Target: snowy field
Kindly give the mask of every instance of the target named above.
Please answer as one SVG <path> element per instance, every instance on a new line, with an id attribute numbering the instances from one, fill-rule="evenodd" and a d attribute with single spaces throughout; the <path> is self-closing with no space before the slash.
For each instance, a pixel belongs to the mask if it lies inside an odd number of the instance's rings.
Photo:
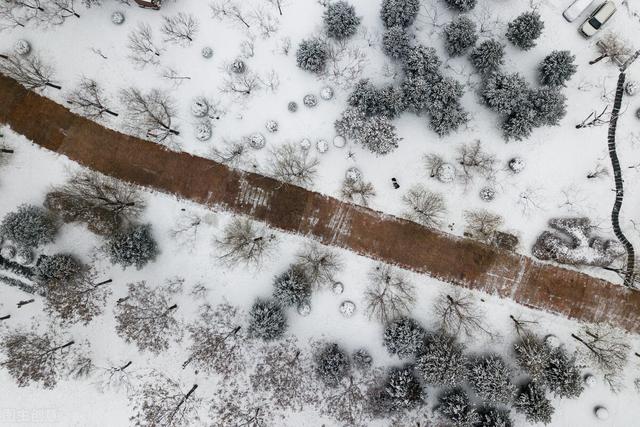
<path id="1" fill-rule="evenodd" d="M 606 141 L 607 126 L 575 127 L 612 104 L 619 70 L 608 57 L 590 66 L 600 54 L 595 42 L 609 32 L 634 49 L 640 34 L 640 5 L 616 0 L 619 10 L 598 36 L 586 40 L 576 30 L 587 14 L 570 24 L 561 16 L 569 0 L 483 0 L 467 15 L 480 29 L 477 43 L 494 38 L 505 44 L 503 71 L 521 73 L 533 88 L 538 87 L 538 65 L 554 50 L 570 50 L 578 70 L 561 90 L 566 97 L 567 113 L 558 126 L 539 127 L 522 141 L 504 141 L 499 116 L 482 103 L 482 79 L 465 54 L 451 59 L 444 46 L 443 26 L 458 15 L 438 0 L 422 0 L 417 18 L 409 29 L 412 44 L 433 47 L 443 62 L 439 71 L 465 85 L 461 103 L 470 119 L 456 131 L 442 138 L 430 129 L 427 115 L 405 111 L 392 121 L 400 139 L 397 150 L 379 156 L 348 138 L 345 146 L 337 147 L 334 122 L 340 118 L 357 81 L 366 77 L 377 87 L 402 84 L 403 67 L 383 53 L 380 1 L 350 0 L 361 20 L 355 35 L 342 42 L 327 40 L 333 52 L 324 73 L 317 75 L 296 67 L 296 51 L 302 40 L 324 35 L 322 15 L 326 6 L 315 0 L 287 0 L 281 2 L 262 0 L 211 2 L 195 0 L 165 1 L 159 12 L 112 0 L 104 0 L 101 6 L 74 5 L 80 17 L 68 16 L 61 25 L 28 24 L 0 31 L 0 54 L 10 54 L 22 39 L 54 70 L 51 81 L 63 89 L 46 88 L 41 93 L 65 105 L 83 77 L 93 79 L 105 94 L 106 106 L 118 116 L 107 114 L 97 119 L 104 125 L 130 134 L 140 132 L 127 114 L 121 95 L 122 89 L 161 90 L 176 108 L 170 125 L 180 133 L 160 142 L 172 149 L 220 160 L 220 153 L 259 131 L 267 140 L 262 149 L 247 148 L 231 166 L 273 175 L 273 152 L 290 143 L 297 147 L 309 139 L 308 158 L 319 159 L 313 178 L 303 184 L 310 189 L 339 198 L 346 171 L 355 166 L 376 191 L 368 206 L 383 212 L 405 217 L 408 209 L 403 197 L 416 183 L 444 196 L 445 207 L 437 226 L 460 236 L 466 231 L 465 212 L 483 209 L 502 216 L 501 230 L 519 236 L 517 251 L 531 256 L 531 247 L 552 217 L 589 217 L 597 235 L 613 239 L 609 217 L 615 194 Z M 219 241 L 234 218 L 226 212 L 212 212 L 169 196 L 142 191 L 145 207 L 136 222 L 149 223 L 160 254 L 140 269 L 112 265 L 104 251 L 106 239 L 88 231 L 82 223 L 64 223 L 54 241 L 37 248 L 36 255 L 70 254 L 94 269 L 96 281 L 112 279 L 103 309 L 88 323 L 61 324 L 40 296 L 18 309 L 16 304 L 33 297 L 10 286 L 0 287 L 0 317 L 11 314 L 0 326 L 4 335 L 23 328 L 44 331 L 52 326 L 79 346 L 88 343 L 92 369 L 78 379 L 57 371 L 58 385 L 49 391 L 36 381 L 20 388 L 6 369 L 0 369 L 0 425 L 128 426 L 142 401 L 140 393 L 159 371 L 179 383 L 182 394 L 199 384 L 183 420 L 153 422 L 136 418 L 143 425 L 287 426 L 352 425 L 450 425 L 440 409 L 446 386 L 425 385 L 425 404 L 382 416 L 365 413 L 367 391 L 385 378 L 385 369 L 414 361 L 414 355 L 400 359 L 383 345 L 384 323 L 367 315 L 367 294 L 376 263 L 345 251 L 334 250 L 344 267 L 331 278 L 345 285 L 340 295 L 325 287 L 310 296 L 310 313 L 303 315 L 287 307 L 287 337 L 296 337 L 300 351 L 297 381 L 281 386 L 294 395 L 284 405 L 273 396 L 284 391 L 255 389 L 255 376 L 273 345 L 245 336 L 249 312 L 255 300 L 272 295 L 274 278 L 285 272 L 309 243 L 302 238 L 274 232 L 276 244 L 258 267 L 221 263 Z M 539 337 L 553 336 L 545 346 L 577 358 L 564 383 L 583 390 L 574 400 L 546 391 L 554 410 L 549 426 L 634 426 L 640 413 L 637 403 L 640 391 L 639 338 L 622 334 L 612 345 L 626 357 L 620 369 L 605 369 L 589 357 L 589 350 L 571 336 L 587 337 L 580 324 L 481 294 L 460 294 L 448 285 L 412 273 L 399 273 L 416 291 L 407 313 L 430 332 L 443 326 L 436 305 L 448 294 L 470 302 L 480 317 L 470 336 L 457 334 L 470 356 L 492 352 L 502 355 L 512 369 L 510 383 L 522 385 L 535 375 L 518 365 L 513 347 L 520 340 L 510 316 L 528 321 L 526 328 Z M 78 167 L 63 158 L 39 149 L 6 127 L 0 129 L 0 146 L 16 150 L 0 168 L 0 219 L 24 204 L 43 206 L 46 194 L 78 172 Z M 124 341 L 114 317 L 126 296 L 128 284 L 144 281 L 155 291 L 176 278 L 181 286 L 166 293 L 176 323 L 162 332 L 168 343 L 158 354 Z M 193 339 L 187 326 L 197 324 L 206 305 L 228 304 L 239 311 L 230 323 L 240 326 L 240 341 L 230 354 L 243 360 L 240 367 L 208 370 L 182 364 L 190 358 Z M 624 99 L 618 130 L 618 151 L 624 172 L 626 191 L 620 225 L 635 245 L 640 245 L 640 232 L 633 221 L 639 215 L 640 193 L 634 191 L 640 172 L 640 93 Z M 335 411 L 344 410 L 345 396 L 332 406 L 347 379 L 336 389 L 315 380 L 317 348 L 334 341 L 349 355 L 363 347 L 372 355 L 373 369 L 352 374 L 359 397 L 351 395 L 355 420 L 336 420 Z M 539 12 L 545 27 L 534 48 L 523 51 L 506 40 L 507 23 L 532 7 Z M 458 160 L 460 147 L 478 141 L 495 162 L 489 174 L 474 172 L 467 178 Z M 189 41 L 167 42 L 162 18 L 190 14 L 198 24 Z M 144 65 L 131 47 L 131 37 L 142 24 L 150 27 L 154 53 Z M 456 169 L 451 183 L 431 177 L 424 158 L 435 153 Z M 109 369 L 132 361 L 122 384 L 101 387 Z M 195 117 L 194 100 L 204 96 L 210 104 L 209 117 Z M 579 267 L 587 273 L 620 282 L 618 275 L 597 267 Z M 463 404 L 461 419 L 451 425 L 481 425 Z M 522 411 L 510 410 L 514 425 L 530 425 Z M 339 307 L 348 300 L 357 307 L 352 317 L 345 317 Z M 522 158 L 525 168 L 516 174 L 507 165 L 514 158 Z M 628 70 L 627 81 L 640 81 L 640 64 Z M 486 202 L 479 195 L 486 187 L 495 190 L 495 199 Z M 318 104 L 310 108 L 302 101 L 307 94 L 316 95 Z M 226 5 L 225 13 L 214 16 L 212 5 Z M 210 126 L 213 134 L 204 142 L 197 137 Z M 607 408 L 608 419 L 596 418 L 597 408 Z M 471 392 L 473 406 L 488 400 Z M 112 23 L 115 11 L 123 14 L 124 23 Z M 277 121 L 277 132 L 266 129 L 268 121 Z M 205 47 L 213 49 L 211 58 L 203 57 Z M 297 102 L 297 112 L 287 110 L 291 101 Z M 333 97 L 323 96 L 332 87 Z"/>

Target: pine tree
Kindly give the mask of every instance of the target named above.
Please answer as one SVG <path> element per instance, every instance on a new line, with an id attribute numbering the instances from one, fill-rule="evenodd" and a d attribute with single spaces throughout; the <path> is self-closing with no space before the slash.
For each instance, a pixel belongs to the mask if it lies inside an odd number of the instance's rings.
<path id="1" fill-rule="evenodd" d="M 381 18 L 386 28 L 390 28 L 395 26 L 408 27 L 414 22 L 418 14 L 420 7 L 420 0 L 383 0 L 381 8 Z"/>
<path id="2" fill-rule="evenodd" d="M 349 105 L 357 108 L 368 117 L 377 115 L 381 115 L 392 118 L 398 115 L 404 109 L 404 100 L 401 92 L 392 86 L 388 86 L 381 89 L 376 88 L 368 79 L 361 79 L 355 86 L 348 99 Z"/>
<path id="3" fill-rule="evenodd" d="M 530 136 L 535 126 L 537 114 L 532 105 L 528 101 L 518 107 L 508 115 L 506 119 L 502 123 L 503 135 L 507 141 L 514 139 L 518 141 L 522 140 Z"/>
<path id="4" fill-rule="evenodd" d="M 77 259 L 70 255 L 66 254 L 56 254 L 51 256 L 44 255 L 39 258 L 38 263 L 35 269 L 35 280 L 46 289 L 47 285 L 53 282 L 67 282 L 75 279 L 78 275 L 82 274 L 83 266 Z"/>
<path id="5" fill-rule="evenodd" d="M 425 383 L 440 386 L 452 387 L 460 384 L 466 380 L 468 374 L 467 367 L 467 359 L 464 353 L 464 347 L 455 341 L 455 338 L 446 334 L 441 332 L 427 338 L 424 346 L 416 358 L 416 368 L 422 379 Z"/>
<path id="6" fill-rule="evenodd" d="M 389 28 L 384 32 L 382 42 L 382 48 L 384 53 L 394 59 L 399 60 L 406 58 L 410 51 L 410 36 L 402 26 L 395 26 L 390 28 Z"/>
<path id="7" fill-rule="evenodd" d="M 460 12 L 467 12 L 471 10 L 476 6 L 477 0 L 445 0 L 448 6 L 452 9 L 456 10 Z"/>
<path id="8" fill-rule="evenodd" d="M 288 325 L 286 316 L 280 304 L 276 301 L 272 299 L 264 300 L 259 298 L 253 305 L 249 314 L 250 318 L 248 332 L 250 336 L 268 341 L 275 340 L 283 336 Z"/>
<path id="9" fill-rule="evenodd" d="M 298 67 L 304 70 L 319 74 L 324 71 L 328 57 L 328 52 L 326 44 L 321 40 L 317 38 L 302 40 L 296 53 L 296 58 Z"/>
<path id="10" fill-rule="evenodd" d="M 311 297 L 311 284 L 305 273 L 304 269 L 294 264 L 286 271 L 275 278 L 273 297 L 284 307 L 293 306 L 297 306 L 304 303 L 308 303 Z"/>
<path id="11" fill-rule="evenodd" d="M 479 421 L 479 416 L 475 408 L 471 405 L 467 393 L 461 388 L 455 388 L 442 394 L 439 399 L 437 409 L 438 413 L 450 421 L 453 426 L 458 427 L 475 427 L 477 422 Z"/>
<path id="12" fill-rule="evenodd" d="M 341 0 L 339 1 L 328 5 L 323 17 L 328 36 L 335 39 L 340 40 L 348 38 L 352 36 L 357 32 L 357 28 L 360 23 L 360 18 L 356 15 L 354 7 L 345 1 Z"/>
<path id="13" fill-rule="evenodd" d="M 528 85 L 525 79 L 520 74 L 516 73 L 507 74 L 507 73 L 500 72 L 492 75 L 487 78 L 482 89 L 482 96 L 487 105 L 493 110 L 502 114 L 510 114 L 527 101 L 529 94 Z"/>
<path id="14" fill-rule="evenodd" d="M 445 48 L 451 56 L 460 56 L 470 49 L 476 42 L 478 38 L 476 24 L 464 15 L 454 20 L 444 27 Z"/>
<path id="15" fill-rule="evenodd" d="M 402 84 L 401 89 L 403 93 L 405 106 L 408 110 L 419 113 L 426 109 L 428 105 L 429 99 L 430 82 L 422 77 L 419 76 L 415 77 L 410 77 L 405 79 Z"/>
<path id="16" fill-rule="evenodd" d="M 112 263 L 116 264 L 120 264 L 125 268 L 130 266 L 134 266 L 139 270 L 149 262 L 154 260 L 158 254 L 158 247 L 156 242 L 153 237 L 150 224 L 141 224 L 139 225 L 132 225 L 128 228 L 122 231 L 117 232 L 107 243 L 106 248 Z"/>
<path id="17" fill-rule="evenodd" d="M 522 387 L 515 401 L 514 406 L 517 411 L 524 414 L 528 422 L 533 423 L 541 423 L 546 424 L 550 423 L 554 412 L 554 409 L 549 399 L 545 397 L 545 391 L 534 382 L 530 382 Z"/>
<path id="18" fill-rule="evenodd" d="M 504 51 L 505 47 L 501 42 L 491 39 L 482 42 L 473 49 L 470 54 L 470 61 L 479 73 L 484 75 L 488 75 L 499 70 L 504 63 Z"/>
<path id="19" fill-rule="evenodd" d="M 558 87 L 544 87 L 531 90 L 529 94 L 529 101 L 532 107 L 535 111 L 535 117 L 534 126 L 553 126 L 558 125 L 561 119 L 564 118 L 567 112 L 566 107 L 566 96 L 562 94 Z"/>
<path id="20" fill-rule="evenodd" d="M 473 427 L 512 427 L 513 423 L 511 419 L 509 411 L 504 409 L 500 409 L 492 407 L 481 407 L 478 411 L 479 418 L 478 423 Z"/>
<path id="21" fill-rule="evenodd" d="M 413 366 L 409 365 L 401 367 L 396 367 L 390 368 L 384 381 L 381 387 L 373 390 L 372 400 L 371 404 L 375 412 L 382 414 L 387 413 L 387 414 L 410 410 L 420 405 L 424 402 L 426 395 L 422 388 L 420 382 L 413 372 Z"/>
<path id="22" fill-rule="evenodd" d="M 463 109 L 464 108 L 457 103 L 441 109 L 436 109 L 430 110 L 429 127 L 441 137 L 445 136 L 459 129 L 463 125 L 469 121 L 469 114 Z"/>
<path id="23" fill-rule="evenodd" d="M 552 350 L 549 358 L 548 364 L 544 372 L 544 383 L 549 390 L 557 396 L 563 398 L 576 398 L 581 395 L 584 389 L 581 372 L 576 363 L 575 358 L 570 357 L 562 347 L 557 347 Z"/>
<path id="24" fill-rule="evenodd" d="M 483 401 L 492 403 L 507 404 L 511 402 L 514 398 L 517 390 L 516 386 L 512 381 L 513 371 L 499 355 L 491 354 L 473 360 L 469 363 L 468 374 L 468 381 L 474 391 Z"/>
<path id="25" fill-rule="evenodd" d="M 557 51 L 559 50 L 555 50 L 542 61 L 539 70 L 539 78 L 541 84 L 549 86 L 566 86 L 565 83 L 570 80 L 577 70 L 577 66 L 575 63 L 575 55 L 573 55 L 567 50 Z"/>
<path id="26" fill-rule="evenodd" d="M 58 229 L 58 227 L 53 217 L 45 209 L 32 205 L 21 205 L 16 210 L 5 215 L 0 225 L 0 235 L 20 247 L 29 248 L 35 248 L 41 245 L 53 242 Z"/>
<path id="27" fill-rule="evenodd" d="M 411 318 L 407 317 L 401 317 L 392 321 L 385 326 L 383 338 L 383 343 L 389 353 L 397 355 L 401 358 L 405 358 L 413 356 L 420 350 L 424 342 L 426 332 L 418 322 Z"/>
<path id="28" fill-rule="evenodd" d="M 442 62 L 437 55 L 436 51 L 434 48 L 421 45 L 411 48 L 403 59 L 403 66 L 405 74 L 407 78 L 423 78 L 427 80 L 439 75 L 439 68 Z"/>
<path id="29" fill-rule="evenodd" d="M 507 39 L 515 45 L 523 50 L 529 50 L 536 45 L 536 41 L 540 36 L 544 28 L 544 23 L 541 18 L 540 14 L 536 11 L 530 11 L 522 14 L 509 23 L 506 35 Z"/>
<path id="30" fill-rule="evenodd" d="M 316 367 L 316 372 L 321 381 L 329 387 L 336 387 L 340 382 L 344 378 L 349 374 L 351 363 L 346 352 L 339 347 L 336 343 L 326 344 L 315 357 Z"/>
<path id="31" fill-rule="evenodd" d="M 396 133 L 395 127 L 388 118 L 381 116 L 366 117 L 362 112 L 355 108 L 349 108 L 343 114 L 341 118 L 335 122 L 334 126 L 338 134 L 351 139 L 378 155 L 383 155 L 395 150 L 398 146 L 399 139 Z"/>

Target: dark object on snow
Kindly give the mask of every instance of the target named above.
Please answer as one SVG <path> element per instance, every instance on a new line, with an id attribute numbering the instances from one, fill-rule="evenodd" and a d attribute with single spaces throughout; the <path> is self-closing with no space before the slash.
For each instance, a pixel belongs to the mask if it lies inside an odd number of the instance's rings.
<path id="1" fill-rule="evenodd" d="M 28 300 L 22 300 L 17 303 L 17 308 L 21 308 L 23 306 L 34 302 L 36 300 L 34 299 L 30 299 Z"/>
<path id="2" fill-rule="evenodd" d="M 638 119 L 640 119 L 640 109 L 639 107 L 636 111 L 636 114 L 635 114 Z"/>
<path id="3" fill-rule="evenodd" d="M 394 189 L 399 189 L 400 187 L 395 177 L 394 177 L 391 179 Z"/>
<path id="4" fill-rule="evenodd" d="M 142 8 L 148 8 L 156 10 L 159 10 L 161 6 L 162 2 L 162 0 L 133 0 Z"/>

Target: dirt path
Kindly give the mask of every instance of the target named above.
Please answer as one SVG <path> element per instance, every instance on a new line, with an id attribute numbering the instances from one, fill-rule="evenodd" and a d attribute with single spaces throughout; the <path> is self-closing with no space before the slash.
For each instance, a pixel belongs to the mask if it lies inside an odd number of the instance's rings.
<path id="1" fill-rule="evenodd" d="M 325 244 L 342 247 L 367 256 L 435 277 L 443 281 L 512 299 L 523 305 L 586 321 L 606 321 L 632 332 L 640 333 L 640 293 L 581 273 L 538 262 L 523 256 L 498 250 L 468 239 L 463 239 L 378 212 L 353 205 L 294 186 L 281 186 L 279 182 L 263 176 L 233 170 L 210 160 L 186 154 L 166 151 L 159 145 L 115 132 L 71 113 L 62 106 L 23 88 L 11 80 L 0 76 L 0 123 L 5 123 L 40 146 L 59 153 L 87 167 L 130 182 L 189 199 L 199 203 L 251 216 L 281 230 L 311 236 Z"/>

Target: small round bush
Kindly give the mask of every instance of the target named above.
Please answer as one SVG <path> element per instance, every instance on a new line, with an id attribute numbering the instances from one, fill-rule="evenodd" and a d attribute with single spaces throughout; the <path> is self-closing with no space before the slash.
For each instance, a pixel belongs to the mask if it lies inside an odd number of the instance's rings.
<path id="1" fill-rule="evenodd" d="M 278 302 L 272 299 L 263 300 L 259 298 L 253 305 L 249 313 L 249 323 L 248 332 L 250 337 L 262 339 L 266 341 L 271 341 L 279 338 L 283 336 L 286 330 L 288 325 L 286 316 L 282 307 Z"/>
<path id="2" fill-rule="evenodd" d="M 549 86 L 565 86 L 565 83 L 570 80 L 577 70 L 577 65 L 575 65 L 575 55 L 573 55 L 567 50 L 560 51 L 556 50 L 543 59 L 539 69 L 539 79 L 541 84 Z"/>
<path id="3" fill-rule="evenodd" d="M 523 50 L 529 50 L 536 45 L 536 41 L 540 36 L 544 28 L 544 24 L 539 13 L 535 11 L 530 11 L 522 14 L 508 24 L 508 29 L 506 35 L 507 39 L 517 47 L 521 48 Z"/>
<path id="4" fill-rule="evenodd" d="M 390 28 L 395 26 L 408 27 L 414 22 L 418 14 L 420 7 L 420 0 L 383 0 L 380 13 L 383 23 L 386 28 Z"/>
<path id="5" fill-rule="evenodd" d="M 476 6 L 477 0 L 445 0 L 449 8 L 456 10 L 460 12 L 467 12 L 471 10 Z"/>
<path id="6" fill-rule="evenodd" d="M 360 18 L 356 15 L 354 7 L 345 1 L 340 1 L 328 5 L 323 17 L 328 36 L 338 40 L 342 40 L 351 37 L 357 32 L 357 28 L 360 23 Z"/>
<path id="7" fill-rule="evenodd" d="M 476 24 L 467 17 L 463 16 L 454 20 L 444 27 L 445 47 L 448 53 L 452 56 L 460 56 L 466 52 L 475 44 L 478 39 L 476 28 Z"/>
<path id="8" fill-rule="evenodd" d="M 410 36 L 402 26 L 395 26 L 386 30 L 383 36 L 382 43 L 383 52 L 392 58 L 400 60 L 405 58 L 410 53 Z"/>
<path id="9" fill-rule="evenodd" d="M 389 353 L 397 355 L 402 358 L 414 356 L 423 347 L 426 332 L 418 322 L 411 318 L 407 317 L 401 317 L 392 321 L 385 326 L 383 338 L 383 343 Z"/>
<path id="10" fill-rule="evenodd" d="M 337 344 L 333 343 L 327 345 L 315 356 L 316 368 L 316 372 L 321 381 L 328 386 L 332 387 L 336 387 L 340 382 L 344 378 L 348 375 L 351 367 L 349 357 L 346 352 L 341 349 Z"/>
<path id="11" fill-rule="evenodd" d="M 292 101 L 288 103 L 287 108 L 289 112 L 296 112 L 298 109 L 298 105 L 296 102 Z"/>
<path id="12" fill-rule="evenodd" d="M 319 74 L 323 72 L 325 68 L 328 55 L 327 46 L 323 41 L 317 38 L 302 40 L 296 53 L 296 58 L 298 67 L 304 70 Z"/>
<path id="13" fill-rule="evenodd" d="M 111 260 L 115 264 L 120 264 L 125 268 L 130 266 L 134 266 L 139 270 L 149 262 L 155 259 L 158 253 L 158 246 L 151 232 L 151 224 L 141 224 L 139 225 L 132 225 L 126 229 L 118 232 L 108 241 L 106 246 L 107 252 Z"/>
<path id="14" fill-rule="evenodd" d="M 317 106 L 318 102 L 318 98 L 313 94 L 308 94 L 304 96 L 303 100 L 303 104 L 307 107 L 312 108 Z"/>
<path id="15" fill-rule="evenodd" d="M 309 302 L 311 295 L 311 285 L 303 268 L 294 265 L 281 275 L 277 276 L 274 282 L 274 288 L 273 297 L 284 306 L 295 306 Z"/>
<path id="16" fill-rule="evenodd" d="M 46 210 L 40 207 L 32 205 L 21 205 L 16 210 L 5 215 L 0 225 L 0 234 L 6 239 L 11 241 L 19 247 L 35 248 L 41 245 L 53 242 L 58 229 L 56 222 L 52 215 Z"/>
<path id="17" fill-rule="evenodd" d="M 480 74 L 487 75 L 497 71 L 504 63 L 504 52 L 505 46 L 497 40 L 490 39 L 482 42 L 471 51 L 470 56 L 470 60 L 473 65 Z"/>
<path id="18" fill-rule="evenodd" d="M 238 74 L 243 74 L 246 70 L 247 69 L 246 64 L 243 60 L 238 58 L 233 61 L 231 65 L 231 69 L 233 73 Z"/>

